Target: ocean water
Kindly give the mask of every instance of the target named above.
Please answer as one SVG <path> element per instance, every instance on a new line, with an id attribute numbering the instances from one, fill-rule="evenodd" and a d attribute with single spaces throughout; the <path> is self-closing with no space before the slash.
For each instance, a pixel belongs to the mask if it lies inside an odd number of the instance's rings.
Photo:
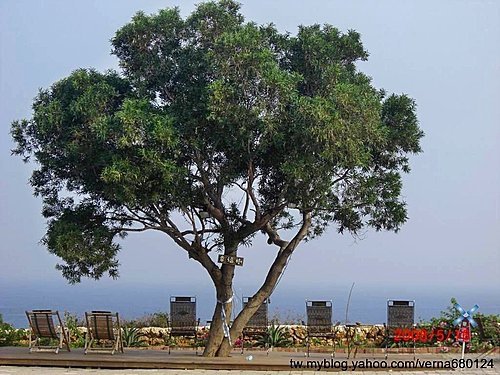
<path id="1" fill-rule="evenodd" d="M 82 318 L 85 311 L 96 310 L 105 310 L 118 311 L 123 319 L 132 319 L 156 312 L 168 312 L 170 295 L 191 295 L 197 297 L 197 314 L 203 324 L 211 319 L 215 303 L 214 292 L 210 285 L 181 285 L 173 287 L 132 284 L 127 285 L 108 283 L 96 283 L 72 286 L 65 284 L 18 284 L 10 285 L 3 283 L 0 287 L 0 313 L 5 321 L 19 328 L 27 326 L 25 310 L 45 308 L 56 309 L 61 312 L 68 311 Z M 461 305 L 467 309 L 478 303 L 480 307 L 479 312 L 486 314 L 500 314 L 500 300 L 497 288 L 476 290 L 461 288 L 457 290 L 429 288 L 393 286 L 379 287 L 356 285 L 352 294 L 347 320 L 351 322 L 374 323 L 384 323 L 386 319 L 386 305 L 388 299 L 406 299 L 415 300 L 415 317 L 417 322 L 439 316 L 440 311 L 448 306 L 451 297 L 456 297 Z M 272 295 L 269 310 L 271 318 L 278 318 L 283 322 L 299 322 L 305 319 L 305 300 L 324 299 L 333 301 L 334 322 L 346 322 L 346 307 L 349 288 L 327 288 L 304 286 L 299 286 L 278 288 Z M 241 309 L 241 300 L 243 296 L 249 296 L 253 288 L 235 288 L 235 313 Z"/>

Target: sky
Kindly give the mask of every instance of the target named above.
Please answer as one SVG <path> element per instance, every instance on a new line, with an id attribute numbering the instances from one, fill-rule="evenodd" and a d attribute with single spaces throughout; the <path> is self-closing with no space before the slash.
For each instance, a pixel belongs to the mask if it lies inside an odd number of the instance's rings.
<path id="1" fill-rule="evenodd" d="M 486 303 L 498 313 L 500 309 L 500 51 L 500 1 L 333 1 L 329 0 L 297 1 L 243 1 L 241 11 L 246 19 L 262 24 L 272 22 L 282 31 L 296 32 L 298 25 L 329 23 L 343 31 L 354 29 L 361 34 L 363 44 L 370 54 L 369 60 L 358 64 L 359 69 L 373 78 L 373 85 L 390 93 L 405 93 L 417 100 L 419 124 L 425 133 L 422 143 L 423 153 L 411 158 L 412 172 L 404 177 L 404 196 L 408 205 L 409 220 L 398 233 L 368 231 L 359 239 L 337 233 L 333 228 L 319 239 L 301 244 L 296 251 L 276 292 L 295 291 L 297 300 L 317 298 L 336 299 L 339 293 L 344 300 L 352 283 L 356 285 L 353 296 L 369 296 L 372 289 L 382 290 L 386 298 L 408 298 L 438 291 L 444 296 L 464 296 L 468 303 Z M 32 101 L 39 88 L 45 88 L 79 68 L 118 69 L 117 59 L 110 54 L 110 39 L 139 9 L 151 14 L 164 7 L 179 6 L 184 17 L 193 10 L 196 2 L 109 0 L 105 1 L 1 0 L 0 6 L 0 308 L 8 288 L 11 303 L 31 285 L 40 283 L 76 294 L 96 290 L 126 290 L 128 285 L 165 289 L 167 294 L 214 294 L 205 271 L 167 238 L 157 233 L 131 234 L 122 244 L 120 276 L 118 280 L 86 281 L 70 288 L 55 267 L 58 259 L 47 252 L 39 242 L 47 225 L 40 213 L 41 200 L 33 196 L 28 180 L 34 167 L 9 153 L 13 146 L 9 131 L 12 120 L 30 117 Z M 235 288 L 247 296 L 259 287 L 275 255 L 274 250 L 262 240 L 238 253 L 245 258 L 245 265 L 237 269 Z"/>

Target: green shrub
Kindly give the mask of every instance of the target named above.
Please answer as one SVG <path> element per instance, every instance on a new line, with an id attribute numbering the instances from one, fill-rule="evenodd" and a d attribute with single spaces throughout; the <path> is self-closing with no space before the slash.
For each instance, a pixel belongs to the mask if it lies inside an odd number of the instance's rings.
<path id="1" fill-rule="evenodd" d="M 86 324 L 81 320 L 79 320 L 77 315 L 69 312 L 65 311 L 64 316 L 65 325 L 69 332 L 70 340 L 70 346 L 72 347 L 79 348 L 84 347 L 85 341 L 85 334 L 78 329 L 78 327 L 82 327 Z"/>
<path id="2" fill-rule="evenodd" d="M 140 333 L 140 329 L 136 327 L 124 327 L 123 330 L 123 343 L 125 347 L 132 347 L 145 346 L 146 344 L 145 345 L 144 335 Z"/>
<path id="3" fill-rule="evenodd" d="M 500 315 L 491 314 L 491 315 L 477 313 L 473 316 L 479 317 L 482 323 L 484 332 L 484 336 L 482 338 L 478 327 L 472 327 L 471 332 L 472 336 L 471 341 L 467 346 L 469 350 L 474 351 L 489 349 L 500 344 L 500 328 L 499 324 L 500 320 Z M 457 302 L 456 298 L 451 298 L 449 306 L 441 312 L 439 317 L 430 319 L 429 321 L 420 321 L 420 327 L 428 330 L 429 331 L 436 327 L 447 331 L 451 330 L 453 333 L 457 329 L 452 322 L 460 316 L 461 316 L 460 312 L 454 307 Z M 451 338 L 443 342 L 444 345 L 452 345 L 457 346 L 459 343 L 455 341 L 453 334 Z M 435 337 L 431 342 L 417 346 L 426 346 L 439 344 L 438 343 Z"/>
<path id="4" fill-rule="evenodd" d="M 291 345 L 290 340 L 288 336 L 288 332 L 284 326 L 277 325 L 273 322 L 271 326 L 268 327 L 267 331 L 262 338 L 258 339 L 258 344 L 262 346 L 271 347 L 287 347 Z"/>
<path id="5" fill-rule="evenodd" d="M 23 330 L 16 329 L 11 325 L 3 321 L 2 315 L 0 313 L 0 346 L 15 346 L 20 345 L 20 341 L 24 339 L 24 334 Z"/>
<path id="6" fill-rule="evenodd" d="M 493 315 L 495 314 L 487 315 L 479 313 L 474 315 L 481 320 L 483 331 L 484 337 L 481 337 L 481 332 L 479 332 L 479 327 L 475 328 L 476 334 L 473 334 L 471 341 L 471 350 L 474 351 L 485 349 L 491 349 L 496 346 L 500 346 L 500 315 Z"/>

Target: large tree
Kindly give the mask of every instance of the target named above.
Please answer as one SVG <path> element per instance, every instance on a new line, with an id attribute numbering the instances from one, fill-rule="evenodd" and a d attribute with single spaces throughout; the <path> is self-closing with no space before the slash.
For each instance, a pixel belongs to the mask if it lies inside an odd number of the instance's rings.
<path id="1" fill-rule="evenodd" d="M 130 232 L 153 230 L 162 232 L 206 270 L 215 287 L 217 300 L 205 356 L 228 355 L 231 343 L 224 337 L 221 308 L 229 322 L 235 265 L 217 265 L 216 254 L 236 255 L 240 246 L 247 245 L 261 233 L 277 254 L 264 281 L 230 327 L 230 337 L 234 340 L 263 301 L 270 296 L 288 260 L 301 241 L 321 235 L 329 225 L 355 234 L 365 227 L 397 231 L 408 217 L 401 195 L 401 173 L 409 171 L 408 154 L 420 152 L 419 141 L 423 134 L 418 126 L 414 101 L 405 95 L 389 95 L 373 87 L 370 78 L 357 70 L 356 61 L 368 59 L 357 32 L 342 33 L 330 25 L 300 26 L 296 35 L 279 33 L 274 26 L 245 22 L 236 2 L 225 0 L 200 4 L 192 14 L 183 20 L 176 8 L 162 10 L 152 16 L 139 12 L 112 38 L 113 52 L 120 61 L 121 73 L 80 69 L 39 93 L 34 101 L 32 118 L 13 122 L 11 132 L 17 146 L 13 153 L 38 162 L 30 182 L 43 201 L 43 214 L 49 221 L 43 242 L 49 251 L 65 261 L 57 267 L 70 282 L 79 282 L 81 277 L 117 276 L 119 245 L 114 241 Z"/>

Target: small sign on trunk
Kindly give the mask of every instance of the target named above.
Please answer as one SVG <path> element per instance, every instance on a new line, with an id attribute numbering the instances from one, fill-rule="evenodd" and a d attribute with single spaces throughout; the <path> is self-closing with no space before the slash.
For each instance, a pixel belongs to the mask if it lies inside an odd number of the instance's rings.
<path id="1" fill-rule="evenodd" d="M 218 262 L 224 264 L 232 265 L 243 266 L 243 264 L 244 258 L 235 256 L 232 256 L 221 254 L 218 257 Z"/>

